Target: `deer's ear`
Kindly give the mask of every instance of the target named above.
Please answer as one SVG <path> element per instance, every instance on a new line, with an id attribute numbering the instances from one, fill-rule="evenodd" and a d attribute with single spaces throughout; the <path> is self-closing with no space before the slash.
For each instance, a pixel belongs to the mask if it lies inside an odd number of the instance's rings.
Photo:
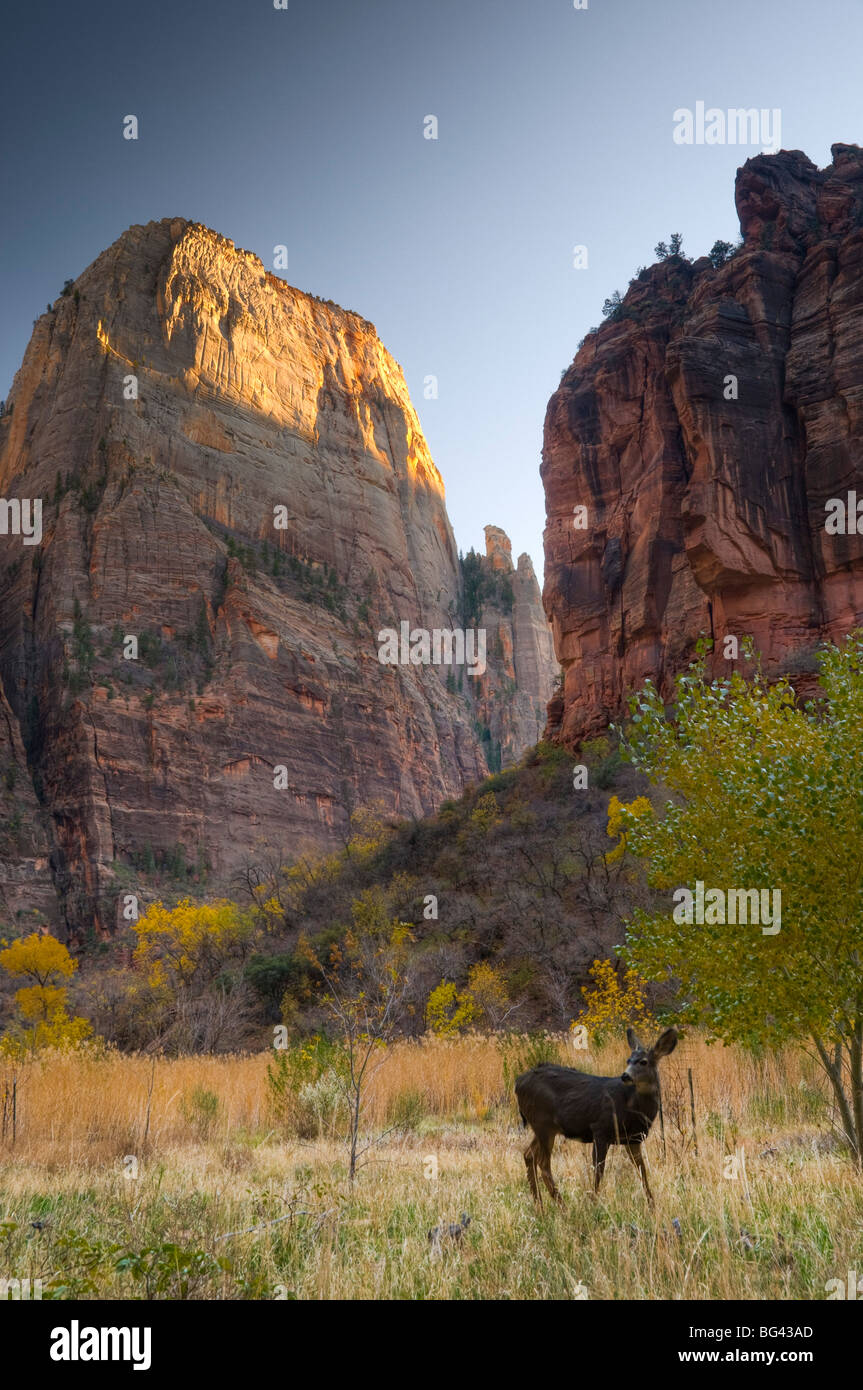
<path id="1" fill-rule="evenodd" d="M 677 1031 L 673 1027 L 665 1030 L 658 1038 L 652 1050 L 655 1057 L 660 1057 L 665 1056 L 671 1053 L 677 1045 L 678 1037 Z"/>
<path id="2" fill-rule="evenodd" d="M 626 1028 L 626 1038 L 631 1050 L 636 1051 L 640 1045 L 632 1028 Z"/>

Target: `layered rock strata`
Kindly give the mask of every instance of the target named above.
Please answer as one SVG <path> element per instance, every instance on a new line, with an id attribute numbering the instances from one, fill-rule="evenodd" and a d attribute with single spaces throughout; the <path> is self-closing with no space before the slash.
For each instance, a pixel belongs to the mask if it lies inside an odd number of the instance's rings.
<path id="1" fill-rule="evenodd" d="M 460 613 L 460 571 L 441 485 L 398 366 L 365 319 L 298 291 L 268 272 L 257 257 L 200 225 L 177 219 L 133 227 L 96 260 L 37 322 L 0 425 L 0 496 L 43 501 L 40 544 L 15 534 L 0 535 L 0 731 L 18 805 L 20 854 L 0 889 L 10 910 L 18 911 L 17 875 L 36 877 L 71 935 L 112 930 L 129 870 L 168 865 L 180 884 L 230 879 L 268 842 L 290 857 L 305 847 L 343 844 L 356 807 L 377 805 L 396 817 L 426 814 L 487 770 L 471 715 L 436 666 L 381 666 L 376 633 L 387 624 L 450 629 Z"/>
<path id="2" fill-rule="evenodd" d="M 832 503 L 863 495 L 863 149 L 834 144 L 832 165 L 822 171 L 797 150 L 751 159 L 738 171 L 736 197 L 743 244 L 722 264 L 671 256 L 638 275 L 612 319 L 588 335 L 548 404 L 541 469 L 547 506 L 544 603 L 565 677 L 564 689 L 549 707 L 549 732 L 571 746 L 622 713 L 628 692 L 650 678 L 668 695 L 674 675 L 692 656 L 700 634 L 715 638 L 714 670 L 732 670 L 725 637 L 752 635 L 769 675 L 788 670 L 805 690 L 812 681 L 817 643 L 840 637 L 863 620 L 863 526 L 837 531 L 829 522 Z"/>

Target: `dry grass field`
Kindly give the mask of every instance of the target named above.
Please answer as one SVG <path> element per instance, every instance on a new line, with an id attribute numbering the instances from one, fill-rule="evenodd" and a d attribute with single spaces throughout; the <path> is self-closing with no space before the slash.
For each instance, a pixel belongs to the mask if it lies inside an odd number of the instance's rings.
<path id="1" fill-rule="evenodd" d="M 831 1135 L 831 1105 L 816 1068 L 801 1052 L 790 1051 L 760 1060 L 688 1035 L 662 1067 L 665 1133 L 657 1122 L 645 1146 L 657 1208 L 650 1212 L 633 1169 L 621 1151 L 612 1150 L 599 1200 L 591 1196 L 588 1147 L 558 1140 L 553 1161 L 564 1205 L 538 1211 L 529 1198 L 522 1152 L 527 1140 L 511 1098 L 510 1078 L 519 1043 L 476 1038 L 395 1044 L 378 1072 L 368 1110 L 369 1133 L 387 1131 L 350 1187 L 343 1139 L 325 1125 L 317 1138 L 300 1138 L 274 1116 L 267 1078 L 268 1055 L 162 1059 L 114 1054 L 45 1056 L 19 1075 L 15 1144 L 8 1115 L 0 1150 L 0 1278 L 42 1279 L 42 1298 L 572 1299 L 826 1298 L 825 1283 L 863 1266 L 863 1180 Z M 627 1052 L 622 1041 L 580 1054 L 559 1041 L 560 1059 L 599 1073 L 619 1074 Z M 463 1211 L 472 1218 L 464 1238 L 432 1249 L 427 1232 L 440 1222 L 456 1222 Z M 689 1069 L 694 1085 L 695 1134 L 689 1092 Z"/>

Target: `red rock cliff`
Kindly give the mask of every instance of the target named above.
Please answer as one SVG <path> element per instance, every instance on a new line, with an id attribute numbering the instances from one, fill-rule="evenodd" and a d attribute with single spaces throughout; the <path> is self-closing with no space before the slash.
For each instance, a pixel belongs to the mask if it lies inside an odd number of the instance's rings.
<path id="1" fill-rule="evenodd" d="M 90 266 L 37 323 L 0 426 L 0 495 L 44 500 L 43 543 L 34 547 L 9 534 L 0 539 L 0 758 L 23 798 L 17 845 L 0 844 L 7 908 L 18 910 L 18 880 L 37 879 L 29 903 L 57 888 L 56 912 L 75 935 L 116 922 L 121 865 L 186 864 L 224 881 L 266 840 L 293 855 L 305 845 L 343 844 L 353 808 L 377 803 L 394 815 L 424 814 L 486 773 L 473 718 L 435 666 L 381 666 L 376 633 L 386 625 L 449 628 L 458 622 L 461 578 L 441 480 L 429 454 L 399 368 L 366 320 L 300 292 L 267 272 L 258 258 L 200 225 L 176 219 L 131 228 Z M 124 656 L 129 635 L 139 642 L 137 661 Z M 278 506 L 286 508 L 287 528 L 274 526 Z"/>
<path id="2" fill-rule="evenodd" d="M 622 713 L 627 692 L 649 677 L 668 693 L 672 676 L 690 659 L 700 633 L 716 638 L 715 669 L 731 669 L 722 659 L 723 636 L 752 634 L 769 671 L 811 672 L 813 651 L 822 638 L 838 638 L 863 619 L 863 535 L 827 533 L 825 503 L 863 488 L 863 149 L 835 144 L 832 165 L 820 172 L 800 151 L 755 157 L 738 171 L 736 197 L 744 243 L 723 265 L 671 256 L 633 280 L 617 318 L 588 335 L 547 406 L 541 471 L 546 493 L 544 603 L 565 677 L 564 693 L 549 705 L 549 732 L 570 745 Z"/>

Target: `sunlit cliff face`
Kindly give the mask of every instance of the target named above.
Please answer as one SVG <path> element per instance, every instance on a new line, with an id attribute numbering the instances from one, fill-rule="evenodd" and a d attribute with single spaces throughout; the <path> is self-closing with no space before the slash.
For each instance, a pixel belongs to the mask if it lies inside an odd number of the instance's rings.
<path id="1" fill-rule="evenodd" d="M 93 263 L 37 322 L 0 426 L 0 480 L 11 498 L 44 499 L 42 544 L 9 535 L 0 573 L 0 677 L 14 720 L 34 723 L 40 792 L 56 845 L 40 845 L 40 863 L 55 849 L 74 918 L 111 926 L 113 866 L 150 845 L 155 853 L 183 844 L 191 863 L 201 854 L 222 874 L 243 863 L 264 836 L 292 851 L 342 842 L 354 806 L 379 803 L 395 816 L 427 813 L 487 771 L 470 712 L 434 669 L 382 670 L 373 633 L 392 619 L 432 630 L 450 628 L 460 600 L 458 557 L 442 490 L 399 368 L 366 320 L 297 291 L 265 270 L 259 259 L 205 228 L 176 219 L 131 228 Z M 128 633 L 145 639 L 152 661 L 125 662 L 117 643 Z M 32 772 L 19 748 L 23 782 Z"/>

